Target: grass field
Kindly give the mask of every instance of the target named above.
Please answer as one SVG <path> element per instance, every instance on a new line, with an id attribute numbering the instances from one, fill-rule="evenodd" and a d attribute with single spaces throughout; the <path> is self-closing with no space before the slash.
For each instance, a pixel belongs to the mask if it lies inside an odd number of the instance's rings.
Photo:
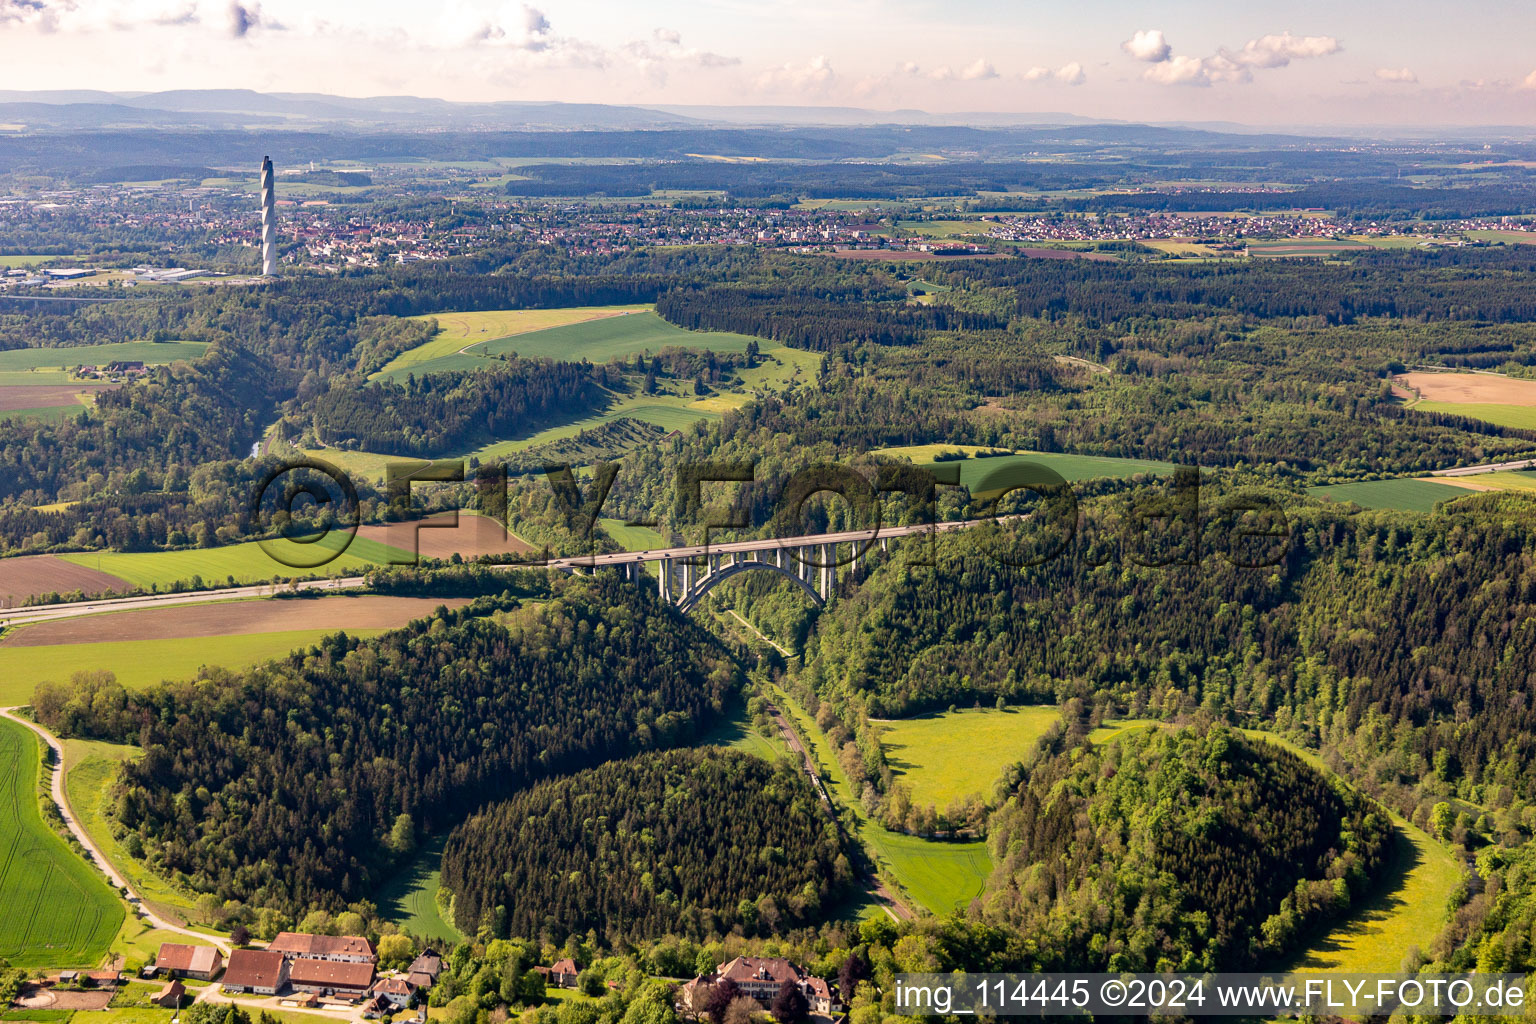
<path id="1" fill-rule="evenodd" d="M 674 326 L 643 306 L 577 307 L 547 310 L 490 311 L 435 314 L 441 329 L 434 339 L 397 357 L 372 377 L 400 380 L 407 375 L 494 367 L 485 357 L 516 353 L 525 357 L 596 362 L 674 347 L 741 352 L 753 338 L 728 332 L 693 332 Z"/>
<path id="2" fill-rule="evenodd" d="M 1380 876 L 1376 892 L 1350 916 L 1316 938 L 1288 969 L 1362 973 L 1389 973 L 1398 971 L 1411 946 L 1425 951 L 1446 922 L 1450 899 L 1462 880 L 1461 866 L 1450 852 L 1394 811 L 1386 809 L 1398 833 L 1391 859 Z M 1259 730 L 1242 729 L 1243 735 L 1287 749 L 1320 773 L 1334 775 L 1317 754 L 1276 735 Z M 1126 720 L 1107 723 L 1089 735 L 1094 743 L 1110 742 L 1132 731 L 1161 725 L 1153 720 Z"/>
<path id="3" fill-rule="evenodd" d="M 97 552 L 62 555 L 58 557 L 80 566 L 105 572 L 141 587 L 166 589 L 178 582 L 188 582 L 199 576 L 208 586 L 226 583 L 231 576 L 236 583 L 252 583 L 277 578 L 303 578 L 360 574 L 372 566 L 388 564 L 392 558 L 408 564 L 410 553 L 357 536 L 342 554 L 324 565 L 309 569 L 294 568 L 272 557 L 257 541 L 211 548 L 148 552 Z M 278 543 L 280 555 L 293 561 L 312 560 L 320 548 L 334 551 L 345 538 L 339 531 L 312 545 Z"/>
<path id="4" fill-rule="evenodd" d="M 38 788 L 41 777 L 41 743 L 26 727 L 8 720 L 0 720 L 0 956 L 16 967 L 92 967 L 98 964 L 124 921 L 124 907 L 106 883 L 45 824 L 38 805 Z"/>
<path id="5" fill-rule="evenodd" d="M 70 739 L 66 744 L 66 794 L 77 821 L 102 851 L 108 860 L 156 911 L 183 923 L 193 915 L 195 894 L 183 892 L 155 874 L 143 863 L 132 858 L 113 834 L 106 813 L 112 801 L 112 791 L 121 761 L 141 756 L 142 751 L 129 745 L 101 743 L 86 744 Z M 142 936 L 120 934 L 114 944 L 140 948 L 151 940 Z M 148 929 L 143 923 L 132 917 L 124 926 L 125 933 L 135 926 L 142 932 Z"/>
<path id="6" fill-rule="evenodd" d="M 27 420 L 54 423 L 62 421 L 79 414 L 86 406 L 78 404 L 48 406 L 0 411 L 0 419 L 9 420 Z"/>
<path id="7" fill-rule="evenodd" d="M 859 838 L 874 859 L 896 879 L 912 900 L 935 914 L 946 914 L 965 905 L 980 894 L 993 867 L 984 841 L 950 842 L 930 840 L 893 832 L 870 820 L 860 809 L 848 780 L 836 758 L 830 756 L 828 740 L 814 722 L 798 704 L 779 691 L 773 696 L 792 718 L 841 806 L 851 808 L 859 823 Z"/>
<path id="8" fill-rule="evenodd" d="M 1310 487 L 1307 491 L 1310 496 L 1338 503 L 1353 502 L 1366 508 L 1377 509 L 1394 509 L 1427 513 L 1433 511 L 1438 502 L 1466 496 L 1471 491 L 1451 485 L 1416 479 L 1391 479 Z"/>
<path id="9" fill-rule="evenodd" d="M 144 341 L 61 348 L 31 348 L 0 351 L 0 371 L 20 371 L 41 368 L 64 368 L 82 365 L 98 365 L 118 361 L 139 361 L 148 364 L 163 364 L 181 360 L 194 360 L 201 356 L 207 347 L 207 342 L 152 342 Z"/>
<path id="10" fill-rule="evenodd" d="M 200 637 L 27 647 L 0 647 L 0 707 L 30 703 L 37 683 L 45 680 L 66 681 L 74 671 L 111 670 L 125 687 L 140 688 L 165 680 L 192 678 L 203 665 L 237 669 L 282 656 L 295 649 L 308 648 L 336 630 L 316 629 L 217 637 Z M 349 630 L 349 635 L 372 636 L 385 630 Z"/>
<path id="11" fill-rule="evenodd" d="M 1172 473 L 1173 464 L 1159 461 L 1056 453 L 1021 452 L 1014 455 L 936 463 L 931 460 L 942 451 L 962 450 L 972 453 L 984 449 L 973 446 L 933 444 L 879 449 L 874 453 L 904 457 L 925 468 L 959 465 L 961 484 L 974 490 L 993 472 L 1003 466 L 1026 464 L 1041 465 L 1057 473 L 1068 482 L 1104 478 L 1124 479 L 1140 473 L 1159 475 Z"/>
<path id="12" fill-rule="evenodd" d="M 754 339 L 747 335 L 725 332 L 694 332 L 678 327 L 649 311 L 582 322 L 488 342 L 484 347 L 488 354 L 497 355 L 515 352 L 523 356 L 578 361 L 604 362 L 615 357 L 628 357 L 641 352 L 656 352 L 665 347 L 704 349 L 720 352 L 742 352 Z"/>
<path id="13" fill-rule="evenodd" d="M 1477 474 L 1450 479 L 1455 479 L 1463 483 L 1449 485 L 1465 492 L 1471 492 L 1479 490 L 1505 490 L 1528 491 L 1536 490 L 1536 470 L 1524 471 L 1516 470 Z"/>
<path id="14" fill-rule="evenodd" d="M 533 310 L 502 310 L 441 313 L 411 318 L 418 320 L 436 320 L 440 328 L 433 340 L 399 355 L 372 378 L 401 376 L 411 372 L 421 373 L 422 364 L 453 356 L 466 347 L 534 331 L 539 331 L 632 310 L 647 310 L 647 306 L 579 307 Z"/>
<path id="15" fill-rule="evenodd" d="M 773 761 L 790 753 L 778 735 L 772 738 L 762 736 L 753 729 L 744 703 L 738 701 L 731 705 L 710 730 L 700 735 L 694 742 L 695 746 L 722 746 L 759 756 L 766 760 Z"/>
<path id="16" fill-rule="evenodd" d="M 1411 406 L 1415 411 L 1442 413 L 1467 417 L 1501 426 L 1524 429 L 1536 429 L 1536 406 L 1529 406 L 1487 403 L 1459 403 L 1435 401 L 1418 401 Z"/>
<path id="17" fill-rule="evenodd" d="M 441 857 L 446 834 L 430 839 L 417 851 L 411 862 L 380 888 L 375 900 L 383 917 L 411 933 L 450 943 L 462 941 L 463 935 L 439 913 L 435 899 L 436 892 L 441 886 Z"/>
<path id="18" fill-rule="evenodd" d="M 933 804 L 942 810 L 953 801 L 977 793 L 990 802 L 993 787 L 1004 765 L 1020 760 L 1053 723 L 1060 718 L 1055 707 L 1042 706 L 1005 709 L 971 709 L 881 723 L 881 740 L 894 773 L 909 786 L 915 804 Z"/>

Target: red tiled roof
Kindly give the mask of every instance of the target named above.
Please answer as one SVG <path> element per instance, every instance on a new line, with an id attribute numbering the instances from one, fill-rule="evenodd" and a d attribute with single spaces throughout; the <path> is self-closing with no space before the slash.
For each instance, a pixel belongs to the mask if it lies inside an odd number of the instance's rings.
<path id="1" fill-rule="evenodd" d="M 556 962 L 551 968 L 551 973 L 560 974 L 576 974 L 580 971 L 572 958 L 565 958 Z"/>
<path id="2" fill-rule="evenodd" d="M 376 982 L 373 987 L 373 991 L 377 993 L 391 993 L 399 995 L 408 995 L 413 991 L 413 986 L 405 980 L 394 978 L 385 978 Z"/>
<path id="3" fill-rule="evenodd" d="M 154 965 L 161 970 L 186 971 L 201 973 L 212 973 L 220 955 L 216 947 L 170 943 L 162 943 Z"/>
<path id="4" fill-rule="evenodd" d="M 373 964 L 302 959 L 291 962 L 289 980 L 296 986 L 303 984 L 327 987 L 338 987 L 354 989 L 367 989 L 373 981 L 374 969 Z"/>
<path id="5" fill-rule="evenodd" d="M 797 981 L 801 979 L 800 971 L 786 959 L 779 957 L 739 957 L 720 967 L 719 974 L 722 979 L 727 978 L 738 983 L 752 981 L 762 982 L 771 980 L 780 983 L 786 980 Z"/>
<path id="6" fill-rule="evenodd" d="M 284 960 L 280 952 L 236 949 L 231 954 L 221 983 L 227 987 L 250 988 L 277 988 Z"/>
<path id="7" fill-rule="evenodd" d="M 360 956 L 372 958 L 375 954 L 373 947 L 365 938 L 354 936 L 332 936 L 282 932 L 268 945 L 268 950 L 282 953 L 289 956 Z"/>

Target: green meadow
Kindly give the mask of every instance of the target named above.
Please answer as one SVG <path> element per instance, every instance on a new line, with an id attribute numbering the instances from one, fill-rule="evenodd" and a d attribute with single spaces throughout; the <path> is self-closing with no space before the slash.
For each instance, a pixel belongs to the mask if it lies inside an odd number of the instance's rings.
<path id="1" fill-rule="evenodd" d="M 1490 403 L 1458 403 L 1422 400 L 1411 405 L 1415 411 L 1442 413 L 1466 417 L 1501 426 L 1522 429 L 1536 429 L 1536 406 L 1514 405 Z"/>
<path id="2" fill-rule="evenodd" d="M 313 561 L 324 551 L 336 551 L 346 536 L 335 531 L 312 545 L 279 540 L 269 543 L 283 560 L 274 557 L 257 541 L 219 547 L 149 552 L 97 552 L 60 555 L 67 561 L 114 575 L 138 587 L 166 589 L 179 582 L 192 584 L 198 576 L 207 586 L 227 583 L 232 576 L 235 583 L 254 583 L 281 577 L 290 579 L 361 574 L 373 566 L 391 564 L 392 559 L 401 564 L 410 563 L 410 554 L 375 541 L 356 536 L 341 554 L 323 565 L 311 568 L 296 568 L 285 563 Z"/>
<path id="3" fill-rule="evenodd" d="M 1140 473 L 1155 475 L 1171 474 L 1174 465 L 1163 461 L 1057 453 L 1017 452 L 1011 455 L 980 458 L 974 457 L 975 452 L 989 450 L 978 446 L 930 444 L 878 449 L 873 453 L 906 458 L 925 468 L 959 466 L 961 484 L 974 490 L 992 473 L 1002 467 L 1020 465 L 1038 465 L 1048 468 L 1069 482 L 1104 478 L 1125 479 Z M 972 456 L 965 459 L 940 462 L 933 461 L 939 453 L 963 451 Z"/>
<path id="4" fill-rule="evenodd" d="M 99 365 L 119 361 L 139 361 L 148 365 L 195 360 L 203 354 L 207 346 L 207 342 L 155 342 L 143 341 L 57 348 L 29 348 L 0 351 L 0 371 L 21 371 L 42 368 L 65 368 L 83 365 Z"/>
<path id="5" fill-rule="evenodd" d="M 892 875 L 911 900 L 935 914 L 945 914 L 964 906 L 981 894 L 992 866 L 985 841 L 939 841 L 893 832 L 867 818 L 857 802 L 849 781 L 830 749 L 826 736 L 800 706 L 781 691 L 774 690 L 774 700 L 793 719 L 821 773 L 842 807 L 851 809 L 859 823 L 858 836 L 877 863 Z"/>
<path id="6" fill-rule="evenodd" d="M 27 968 L 96 967 L 126 917 L 123 905 L 101 877 L 66 845 L 44 821 L 39 806 L 39 786 L 42 778 L 41 741 L 25 727 L 9 720 L 0 720 L 0 956 L 13 966 Z"/>
<path id="7" fill-rule="evenodd" d="M 1452 485 L 1417 479 L 1391 479 L 1316 486 L 1307 489 L 1308 494 L 1319 499 L 1337 503 L 1352 502 L 1369 509 L 1392 509 L 1427 513 L 1433 511 L 1438 502 L 1469 496 L 1470 490 Z"/>
<path id="8" fill-rule="evenodd" d="M 910 788 L 914 804 L 947 807 L 951 802 L 979 793 L 989 804 L 993 788 L 1004 766 L 1022 759 L 1060 716 L 1057 708 L 1050 706 L 1028 706 L 1003 709 L 971 709 L 879 723 L 883 748 L 896 777 Z"/>
<path id="9" fill-rule="evenodd" d="M 425 842 L 408 863 L 379 889 L 374 901 L 378 905 L 381 916 L 410 933 L 443 942 L 454 943 L 462 941 L 463 935 L 438 909 L 435 896 L 441 885 L 441 857 L 446 835 L 440 835 Z"/>
<path id="10" fill-rule="evenodd" d="M 0 646 L 0 706 L 30 703 L 37 683 L 44 681 L 67 681 L 74 672 L 96 670 L 111 670 L 126 688 L 142 688 L 162 681 L 193 678 L 204 665 L 240 669 L 313 646 L 335 629 L 316 629 L 222 636 L 31 646 Z M 348 630 L 349 635 L 366 636 L 382 633 L 381 629 Z"/>

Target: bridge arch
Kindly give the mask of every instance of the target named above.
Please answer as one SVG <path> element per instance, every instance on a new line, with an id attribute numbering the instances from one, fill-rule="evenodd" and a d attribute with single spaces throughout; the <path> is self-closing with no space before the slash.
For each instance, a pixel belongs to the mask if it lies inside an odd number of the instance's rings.
<path id="1" fill-rule="evenodd" d="M 692 587 L 676 602 L 679 610 L 686 613 L 692 610 L 715 585 L 739 573 L 754 570 L 765 570 L 776 573 L 796 583 L 811 599 L 818 606 L 825 606 L 825 600 L 815 587 L 794 572 L 770 562 L 757 560 L 738 560 L 717 567 L 695 581 Z"/>

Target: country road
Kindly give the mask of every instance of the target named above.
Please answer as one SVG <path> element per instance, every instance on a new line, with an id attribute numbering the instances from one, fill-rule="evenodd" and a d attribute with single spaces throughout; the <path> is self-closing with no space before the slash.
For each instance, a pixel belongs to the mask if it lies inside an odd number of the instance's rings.
<path id="1" fill-rule="evenodd" d="M 216 946 L 227 956 L 230 951 L 229 942 L 212 935 L 188 929 L 165 920 L 153 912 L 128 882 L 111 863 L 78 822 L 69 804 L 65 787 L 65 764 L 63 747 L 56 737 L 36 724 L 15 714 L 16 708 L 0 708 L 0 715 L 24 726 L 43 739 L 53 754 L 58 767 L 52 773 L 51 796 L 64 822 L 87 853 L 86 859 L 100 869 L 114 888 L 127 891 L 130 905 L 157 929 L 185 935 Z"/>

